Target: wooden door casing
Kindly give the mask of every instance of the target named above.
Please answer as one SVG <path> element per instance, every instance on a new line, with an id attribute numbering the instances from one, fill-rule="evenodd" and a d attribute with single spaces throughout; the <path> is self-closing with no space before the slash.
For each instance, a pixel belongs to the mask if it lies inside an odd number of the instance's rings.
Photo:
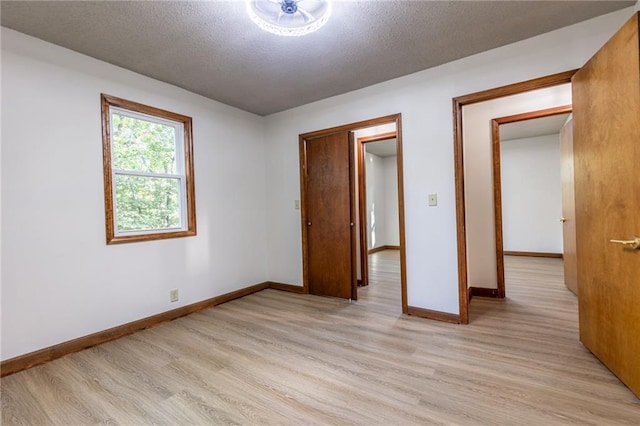
<path id="1" fill-rule="evenodd" d="M 640 176 L 636 170 L 640 161 L 640 44 L 638 32 L 639 12 L 635 14 L 573 77 L 575 195 L 580 340 L 595 355 L 640 398 L 640 250 L 634 250 L 610 242 L 611 239 L 629 239 L 640 236 Z"/>
<path id="2" fill-rule="evenodd" d="M 562 191 L 562 210 L 563 232 L 563 259 L 565 284 L 575 295 L 577 292 L 576 236 L 575 211 L 574 170 L 573 143 L 573 120 L 572 118 L 562 128 L 560 134 L 561 169 Z"/>
<path id="3" fill-rule="evenodd" d="M 369 273 L 368 250 L 367 224 L 368 220 L 367 216 L 366 185 L 365 150 L 362 138 L 358 138 L 357 145 L 357 164 L 358 186 L 358 214 L 359 236 L 359 252 L 361 276 L 361 286 L 369 286 L 369 281 L 368 277 Z"/>
<path id="4" fill-rule="evenodd" d="M 352 157 L 350 153 L 349 132 L 340 132 L 304 140 L 306 187 L 305 193 L 307 237 L 307 279 L 310 293 L 316 295 L 329 296 L 347 299 L 353 298 L 354 274 L 354 252 L 352 248 L 354 234 L 351 192 L 352 183 L 350 162 Z"/>
<path id="5" fill-rule="evenodd" d="M 505 298 L 506 294 L 504 265 L 503 226 L 501 170 L 501 146 L 500 125 L 536 119 L 569 113 L 573 110 L 571 105 L 563 105 L 542 110 L 531 111 L 504 117 L 494 118 L 491 123 L 492 127 L 492 151 L 494 214 L 495 239 L 496 247 L 497 289 L 490 297 Z"/>

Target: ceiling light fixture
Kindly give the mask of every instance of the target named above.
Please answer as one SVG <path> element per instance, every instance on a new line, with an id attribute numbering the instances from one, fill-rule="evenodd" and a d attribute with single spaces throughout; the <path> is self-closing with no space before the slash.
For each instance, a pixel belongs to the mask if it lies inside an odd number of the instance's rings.
<path id="1" fill-rule="evenodd" d="M 308 34 L 317 30 L 323 26 L 328 20 L 332 11 L 332 4 L 331 0 L 246 0 L 247 11 L 252 21 L 265 31 L 282 36 L 300 36 Z"/>

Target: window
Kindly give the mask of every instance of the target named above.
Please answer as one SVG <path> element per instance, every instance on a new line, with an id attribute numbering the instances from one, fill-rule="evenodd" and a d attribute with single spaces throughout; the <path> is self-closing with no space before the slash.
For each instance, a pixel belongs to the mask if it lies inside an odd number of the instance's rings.
<path id="1" fill-rule="evenodd" d="M 102 108 L 105 207 L 107 244 L 161 239 L 196 235 L 195 204 L 195 195 L 193 178 L 192 119 L 185 116 L 102 94 L 101 98 Z"/>

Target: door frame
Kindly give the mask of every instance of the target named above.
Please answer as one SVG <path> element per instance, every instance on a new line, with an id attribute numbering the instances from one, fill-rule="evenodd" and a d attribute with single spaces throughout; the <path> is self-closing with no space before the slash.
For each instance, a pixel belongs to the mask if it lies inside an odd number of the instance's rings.
<path id="1" fill-rule="evenodd" d="M 365 144 L 389 139 L 396 138 L 396 153 L 398 152 L 397 131 L 357 138 L 358 184 L 358 201 L 359 207 L 358 212 L 360 239 L 360 252 L 361 286 L 368 286 L 368 235 L 367 229 L 368 219 L 367 220 L 366 176 Z"/>
<path id="2" fill-rule="evenodd" d="M 497 299 L 506 297 L 504 264 L 503 231 L 502 210 L 501 162 L 500 149 L 501 144 L 500 133 L 500 125 L 563 114 L 572 113 L 572 104 L 544 109 L 491 119 L 492 135 L 493 180 L 494 204 L 494 223 L 496 247 L 497 289 Z"/>
<path id="3" fill-rule="evenodd" d="M 465 188 L 464 163 L 462 110 L 464 106 L 539 89 L 551 87 L 571 82 L 571 77 L 579 70 L 575 69 L 569 71 L 525 81 L 457 97 L 452 99 L 453 113 L 454 168 L 455 176 L 456 221 L 457 237 L 458 271 L 459 315 L 461 324 L 469 324 L 469 301 L 467 255 L 466 225 Z"/>
<path id="4" fill-rule="evenodd" d="M 301 216 L 303 275 L 303 293 L 309 293 L 308 270 L 308 258 L 307 211 L 306 207 L 307 191 L 306 166 L 307 162 L 305 146 L 306 140 L 325 135 L 341 132 L 347 132 L 351 133 L 357 130 L 391 123 L 395 123 L 396 128 L 398 166 L 398 186 L 400 242 L 400 258 L 402 313 L 406 314 L 408 310 L 406 280 L 406 255 L 405 232 L 404 193 L 404 186 L 402 166 L 402 136 L 401 113 L 385 116 L 338 126 L 326 129 L 299 134 L 300 189 L 301 193 Z M 355 205 L 355 187 L 351 191 L 352 205 Z M 356 251 L 355 244 L 352 248 L 352 259 L 355 255 Z M 358 267 L 353 260 L 354 268 Z M 354 282 L 351 288 L 356 287 Z"/>

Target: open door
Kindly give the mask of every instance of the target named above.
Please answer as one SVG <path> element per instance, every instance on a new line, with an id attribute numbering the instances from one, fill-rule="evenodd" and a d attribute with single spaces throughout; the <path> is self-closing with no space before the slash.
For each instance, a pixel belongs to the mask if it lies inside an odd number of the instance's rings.
<path id="1" fill-rule="evenodd" d="M 575 294 L 577 294 L 577 275 L 576 252 L 575 198 L 574 189 L 574 166 L 573 143 L 573 120 L 571 116 L 561 130 L 560 135 L 561 169 L 562 191 L 562 216 L 561 221 L 563 225 L 563 257 L 565 285 Z"/>
<path id="2" fill-rule="evenodd" d="M 580 341 L 640 398 L 640 175 L 637 168 L 640 163 L 640 45 L 638 29 L 640 14 L 636 13 L 573 78 L 575 197 Z"/>
<path id="3" fill-rule="evenodd" d="M 357 299 L 355 259 L 355 209 L 351 195 L 354 183 L 351 171 L 353 167 L 353 140 L 351 132 L 343 131 L 311 137 L 301 137 L 300 141 L 303 209 L 303 244 L 306 281 L 310 294 L 348 299 Z"/>

